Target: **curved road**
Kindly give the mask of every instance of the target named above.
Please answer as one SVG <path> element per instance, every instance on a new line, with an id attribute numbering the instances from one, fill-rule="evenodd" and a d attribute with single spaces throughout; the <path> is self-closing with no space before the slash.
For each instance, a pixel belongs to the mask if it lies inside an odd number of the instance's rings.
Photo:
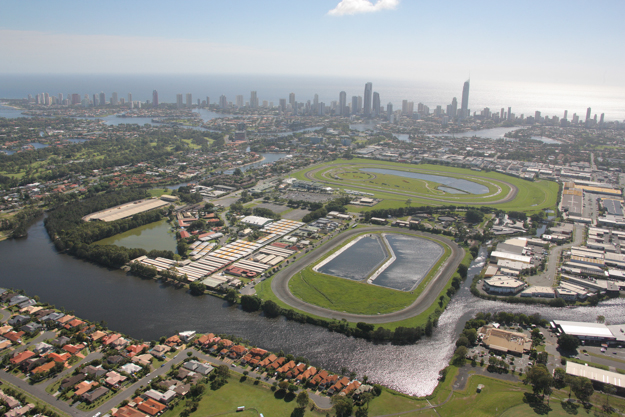
<path id="1" fill-rule="evenodd" d="M 433 197 L 429 197 L 418 194 L 412 194 L 393 191 L 373 189 L 365 186 L 349 183 L 348 182 L 349 187 L 381 192 L 420 199 L 435 201 L 443 203 L 460 205 L 464 204 L 469 205 L 490 205 L 507 203 L 513 201 L 516 197 L 518 193 L 518 188 L 509 182 L 497 179 L 496 181 L 504 184 L 511 188 L 506 196 L 502 199 L 490 202 L 467 202 L 455 200 L 449 200 Z M 306 178 L 312 181 L 319 182 L 327 184 L 345 186 L 344 183 L 325 180 L 320 180 L 314 177 L 315 174 L 323 169 L 346 166 L 353 166 L 356 164 L 345 163 L 343 164 L 336 164 L 331 167 L 327 166 L 321 166 L 310 170 L 305 173 Z M 442 174 L 449 175 L 449 172 L 439 171 L 433 171 L 427 170 L 434 175 Z M 376 166 L 389 169 L 387 165 L 377 165 L 374 163 L 370 163 L 366 165 Z M 489 178 L 484 178 L 483 180 L 488 182 Z"/>
<path id="2" fill-rule="evenodd" d="M 428 284 L 424 290 L 411 305 L 401 310 L 381 315 L 362 315 L 335 311 L 307 303 L 296 297 L 289 290 L 288 283 L 292 276 L 302 268 L 317 261 L 327 253 L 358 234 L 374 232 L 386 232 L 391 233 L 395 231 L 387 227 L 374 226 L 370 227 L 351 229 L 342 233 L 328 243 L 301 257 L 274 275 L 271 285 L 271 289 L 281 301 L 294 308 L 321 317 L 333 319 L 346 319 L 353 322 L 364 322 L 372 324 L 380 324 L 408 319 L 422 313 L 436 301 L 439 294 L 458 267 L 464 256 L 464 250 L 452 241 L 442 236 L 407 230 L 401 230 L 401 232 L 416 236 L 426 236 L 440 241 L 448 245 L 452 252 L 437 274 Z"/>

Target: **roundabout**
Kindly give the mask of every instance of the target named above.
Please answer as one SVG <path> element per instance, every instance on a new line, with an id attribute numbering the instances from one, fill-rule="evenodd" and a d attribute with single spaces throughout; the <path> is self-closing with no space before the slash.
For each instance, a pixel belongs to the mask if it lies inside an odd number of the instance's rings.
<path id="1" fill-rule="evenodd" d="M 360 304 L 368 304 L 369 300 L 357 298 L 364 297 L 371 297 L 371 304 L 375 303 L 377 297 L 387 297 L 396 298 L 398 302 L 394 306 L 394 311 L 371 314 L 358 314 L 353 312 L 337 311 L 320 305 L 305 301 L 294 294 L 289 282 L 301 272 L 311 267 L 356 237 L 363 234 L 384 233 L 393 234 L 394 230 L 387 227 L 372 226 L 345 231 L 327 243 L 295 261 L 275 274 L 271 283 L 271 290 L 279 300 L 291 307 L 305 313 L 325 318 L 375 324 L 389 323 L 412 318 L 426 311 L 436 301 L 439 294 L 445 287 L 457 269 L 464 256 L 464 250 L 450 240 L 442 236 L 426 234 L 422 232 L 401 230 L 401 235 L 431 240 L 448 249 L 446 255 L 442 261 L 423 282 L 411 291 L 401 291 L 369 284 L 351 282 L 344 278 L 325 276 L 338 281 L 330 281 L 330 285 L 340 285 L 344 282 L 348 282 L 352 287 L 357 286 L 365 291 L 354 294 Z M 345 298 L 349 300 L 350 294 L 344 294 Z"/>

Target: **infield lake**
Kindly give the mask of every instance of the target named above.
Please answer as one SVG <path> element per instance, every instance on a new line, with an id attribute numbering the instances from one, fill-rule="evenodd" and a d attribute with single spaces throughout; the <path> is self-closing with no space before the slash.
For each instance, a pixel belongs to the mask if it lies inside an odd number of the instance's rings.
<path id="1" fill-rule="evenodd" d="M 434 182 L 472 194 L 485 194 L 489 192 L 488 187 L 478 183 L 462 179 L 438 175 L 426 174 L 405 171 L 376 168 L 361 168 L 360 171 L 374 173 L 397 176 Z"/>

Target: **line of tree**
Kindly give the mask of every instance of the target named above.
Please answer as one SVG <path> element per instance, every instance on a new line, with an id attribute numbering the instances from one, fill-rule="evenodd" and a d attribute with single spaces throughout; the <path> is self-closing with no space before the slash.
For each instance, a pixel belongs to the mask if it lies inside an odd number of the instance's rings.
<path id="1" fill-rule="evenodd" d="M 36 208 L 25 208 L 14 215 L 13 217 L 0 220 L 0 230 L 12 230 L 10 237 L 13 238 L 22 238 L 27 236 L 28 227 L 38 218 L 43 214 L 43 210 Z"/>
<path id="2" fill-rule="evenodd" d="M 149 252 L 139 248 L 129 248 L 113 245 L 97 245 L 93 242 L 160 220 L 166 215 L 162 210 L 154 210 L 136 215 L 130 218 L 109 222 L 86 222 L 82 220 L 85 215 L 121 204 L 147 197 L 146 191 L 139 189 L 124 189 L 109 192 L 68 204 L 60 205 L 50 212 L 44 222 L 45 227 L 53 241 L 56 249 L 60 252 L 64 252 L 109 267 L 118 268 L 135 258 L 145 255 L 152 257 L 174 258 L 174 252 L 166 250 L 154 250 Z"/>

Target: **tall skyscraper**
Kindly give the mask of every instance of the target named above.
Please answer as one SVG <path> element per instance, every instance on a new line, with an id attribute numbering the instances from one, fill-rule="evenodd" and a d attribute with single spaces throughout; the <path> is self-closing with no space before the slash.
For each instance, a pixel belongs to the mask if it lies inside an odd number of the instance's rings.
<path id="1" fill-rule="evenodd" d="M 586 119 L 585 120 L 587 124 L 590 121 L 591 117 L 591 107 L 588 107 L 587 110 L 586 115 Z"/>
<path id="2" fill-rule="evenodd" d="M 363 100 L 362 96 L 358 96 L 357 106 L 358 112 L 358 114 L 362 113 L 363 105 Z"/>
<path id="3" fill-rule="evenodd" d="M 63 100 L 63 93 L 59 93 L 58 96 L 58 100 L 59 104 L 62 104 Z M 30 100 L 30 94 L 29 96 L 29 102 Z M 94 95 L 95 97 L 95 94 Z"/>
<path id="4" fill-rule="evenodd" d="M 295 95 L 294 93 L 290 93 L 289 96 L 289 105 L 290 103 L 292 107 L 295 107 Z"/>
<path id="5" fill-rule="evenodd" d="M 508 107 L 507 119 L 510 120 L 512 119 L 512 116 L 511 107 Z"/>
<path id="6" fill-rule="evenodd" d="M 128 93 L 128 102 L 132 108 L 132 93 Z"/>
<path id="7" fill-rule="evenodd" d="M 604 122 L 604 113 L 602 113 L 600 117 L 600 120 L 599 122 L 602 126 Z"/>
<path id="8" fill-rule="evenodd" d="M 210 105 L 210 97 L 207 96 L 206 99 L 206 106 L 209 107 Z"/>
<path id="9" fill-rule="evenodd" d="M 505 110 L 504 108 L 501 108 L 500 113 L 500 119 L 503 120 L 504 120 Z"/>
<path id="10" fill-rule="evenodd" d="M 156 108 L 159 106 L 159 101 L 158 94 L 157 90 L 153 90 L 153 94 L 152 103 L 153 107 Z"/>
<path id="11" fill-rule="evenodd" d="M 368 117 L 372 116 L 371 115 L 371 108 L 372 102 L 371 104 L 372 96 L 372 84 L 373 83 L 369 82 L 365 84 L 364 97 L 364 115 Z"/>
<path id="12" fill-rule="evenodd" d="M 105 106 L 106 104 L 106 97 L 104 92 L 100 92 L 99 97 L 99 105 L 101 106 Z"/>
<path id="13" fill-rule="evenodd" d="M 371 113 L 373 117 L 378 117 L 380 114 L 380 108 L 381 106 L 379 93 L 377 92 L 373 92 L 373 100 L 372 109 Z"/>
<path id="14" fill-rule="evenodd" d="M 114 106 L 118 105 L 119 101 L 118 100 L 118 96 L 117 92 L 113 92 L 112 95 L 111 100 L 111 104 Z"/>
<path id="15" fill-rule="evenodd" d="M 469 117 L 469 98 L 470 80 L 468 80 L 464 83 L 462 95 L 461 110 L 461 118 L 465 118 Z"/>
<path id="16" fill-rule="evenodd" d="M 76 105 L 81 104 L 81 98 L 79 94 L 72 94 L 71 97 L 71 103 L 72 105 Z"/>
<path id="17" fill-rule="evenodd" d="M 390 101 L 387 105 L 387 112 L 386 110 L 387 116 L 387 120 L 390 122 L 392 122 L 393 110 L 393 105 Z"/>
<path id="18" fill-rule="evenodd" d="M 313 112 L 319 114 L 318 108 L 319 104 L 319 98 L 318 94 L 315 94 L 314 97 L 312 107 L 313 105 Z"/>
<path id="19" fill-rule="evenodd" d="M 343 116 L 347 115 L 347 110 L 346 93 L 345 91 L 341 91 L 339 95 L 339 112 L 338 110 L 339 115 Z"/>
<path id="20" fill-rule="evenodd" d="M 188 108 L 192 108 L 193 106 L 192 98 L 192 94 L 191 93 L 187 93 L 186 96 L 186 107 Z"/>
<path id="21" fill-rule="evenodd" d="M 258 108 L 259 106 L 259 102 L 256 91 L 251 91 L 250 98 L 250 107 L 253 108 Z"/>
<path id="22" fill-rule="evenodd" d="M 181 94 L 177 94 L 176 97 L 176 102 L 177 108 L 182 108 L 183 106 L 183 95 Z"/>
<path id="23" fill-rule="evenodd" d="M 279 107 L 283 113 L 284 112 L 286 111 L 286 99 L 279 99 Z"/>
<path id="24" fill-rule="evenodd" d="M 228 103 L 227 104 L 227 99 L 225 95 L 221 95 L 219 99 L 219 106 L 223 109 L 227 107 Z"/>
<path id="25" fill-rule="evenodd" d="M 358 98 L 357 96 L 353 96 L 352 99 L 351 108 L 351 112 L 352 114 L 356 114 L 360 113 L 360 109 L 358 106 Z"/>
<path id="26" fill-rule="evenodd" d="M 568 112 L 568 110 L 565 110 L 564 113 L 564 120 L 567 120 Z"/>
<path id="27" fill-rule="evenodd" d="M 93 94 L 93 106 L 98 106 L 99 102 L 99 101 L 96 94 Z"/>
<path id="28" fill-rule="evenodd" d="M 243 95 L 237 95 L 235 98 L 235 104 L 238 108 L 242 108 L 244 104 L 243 99 Z"/>

